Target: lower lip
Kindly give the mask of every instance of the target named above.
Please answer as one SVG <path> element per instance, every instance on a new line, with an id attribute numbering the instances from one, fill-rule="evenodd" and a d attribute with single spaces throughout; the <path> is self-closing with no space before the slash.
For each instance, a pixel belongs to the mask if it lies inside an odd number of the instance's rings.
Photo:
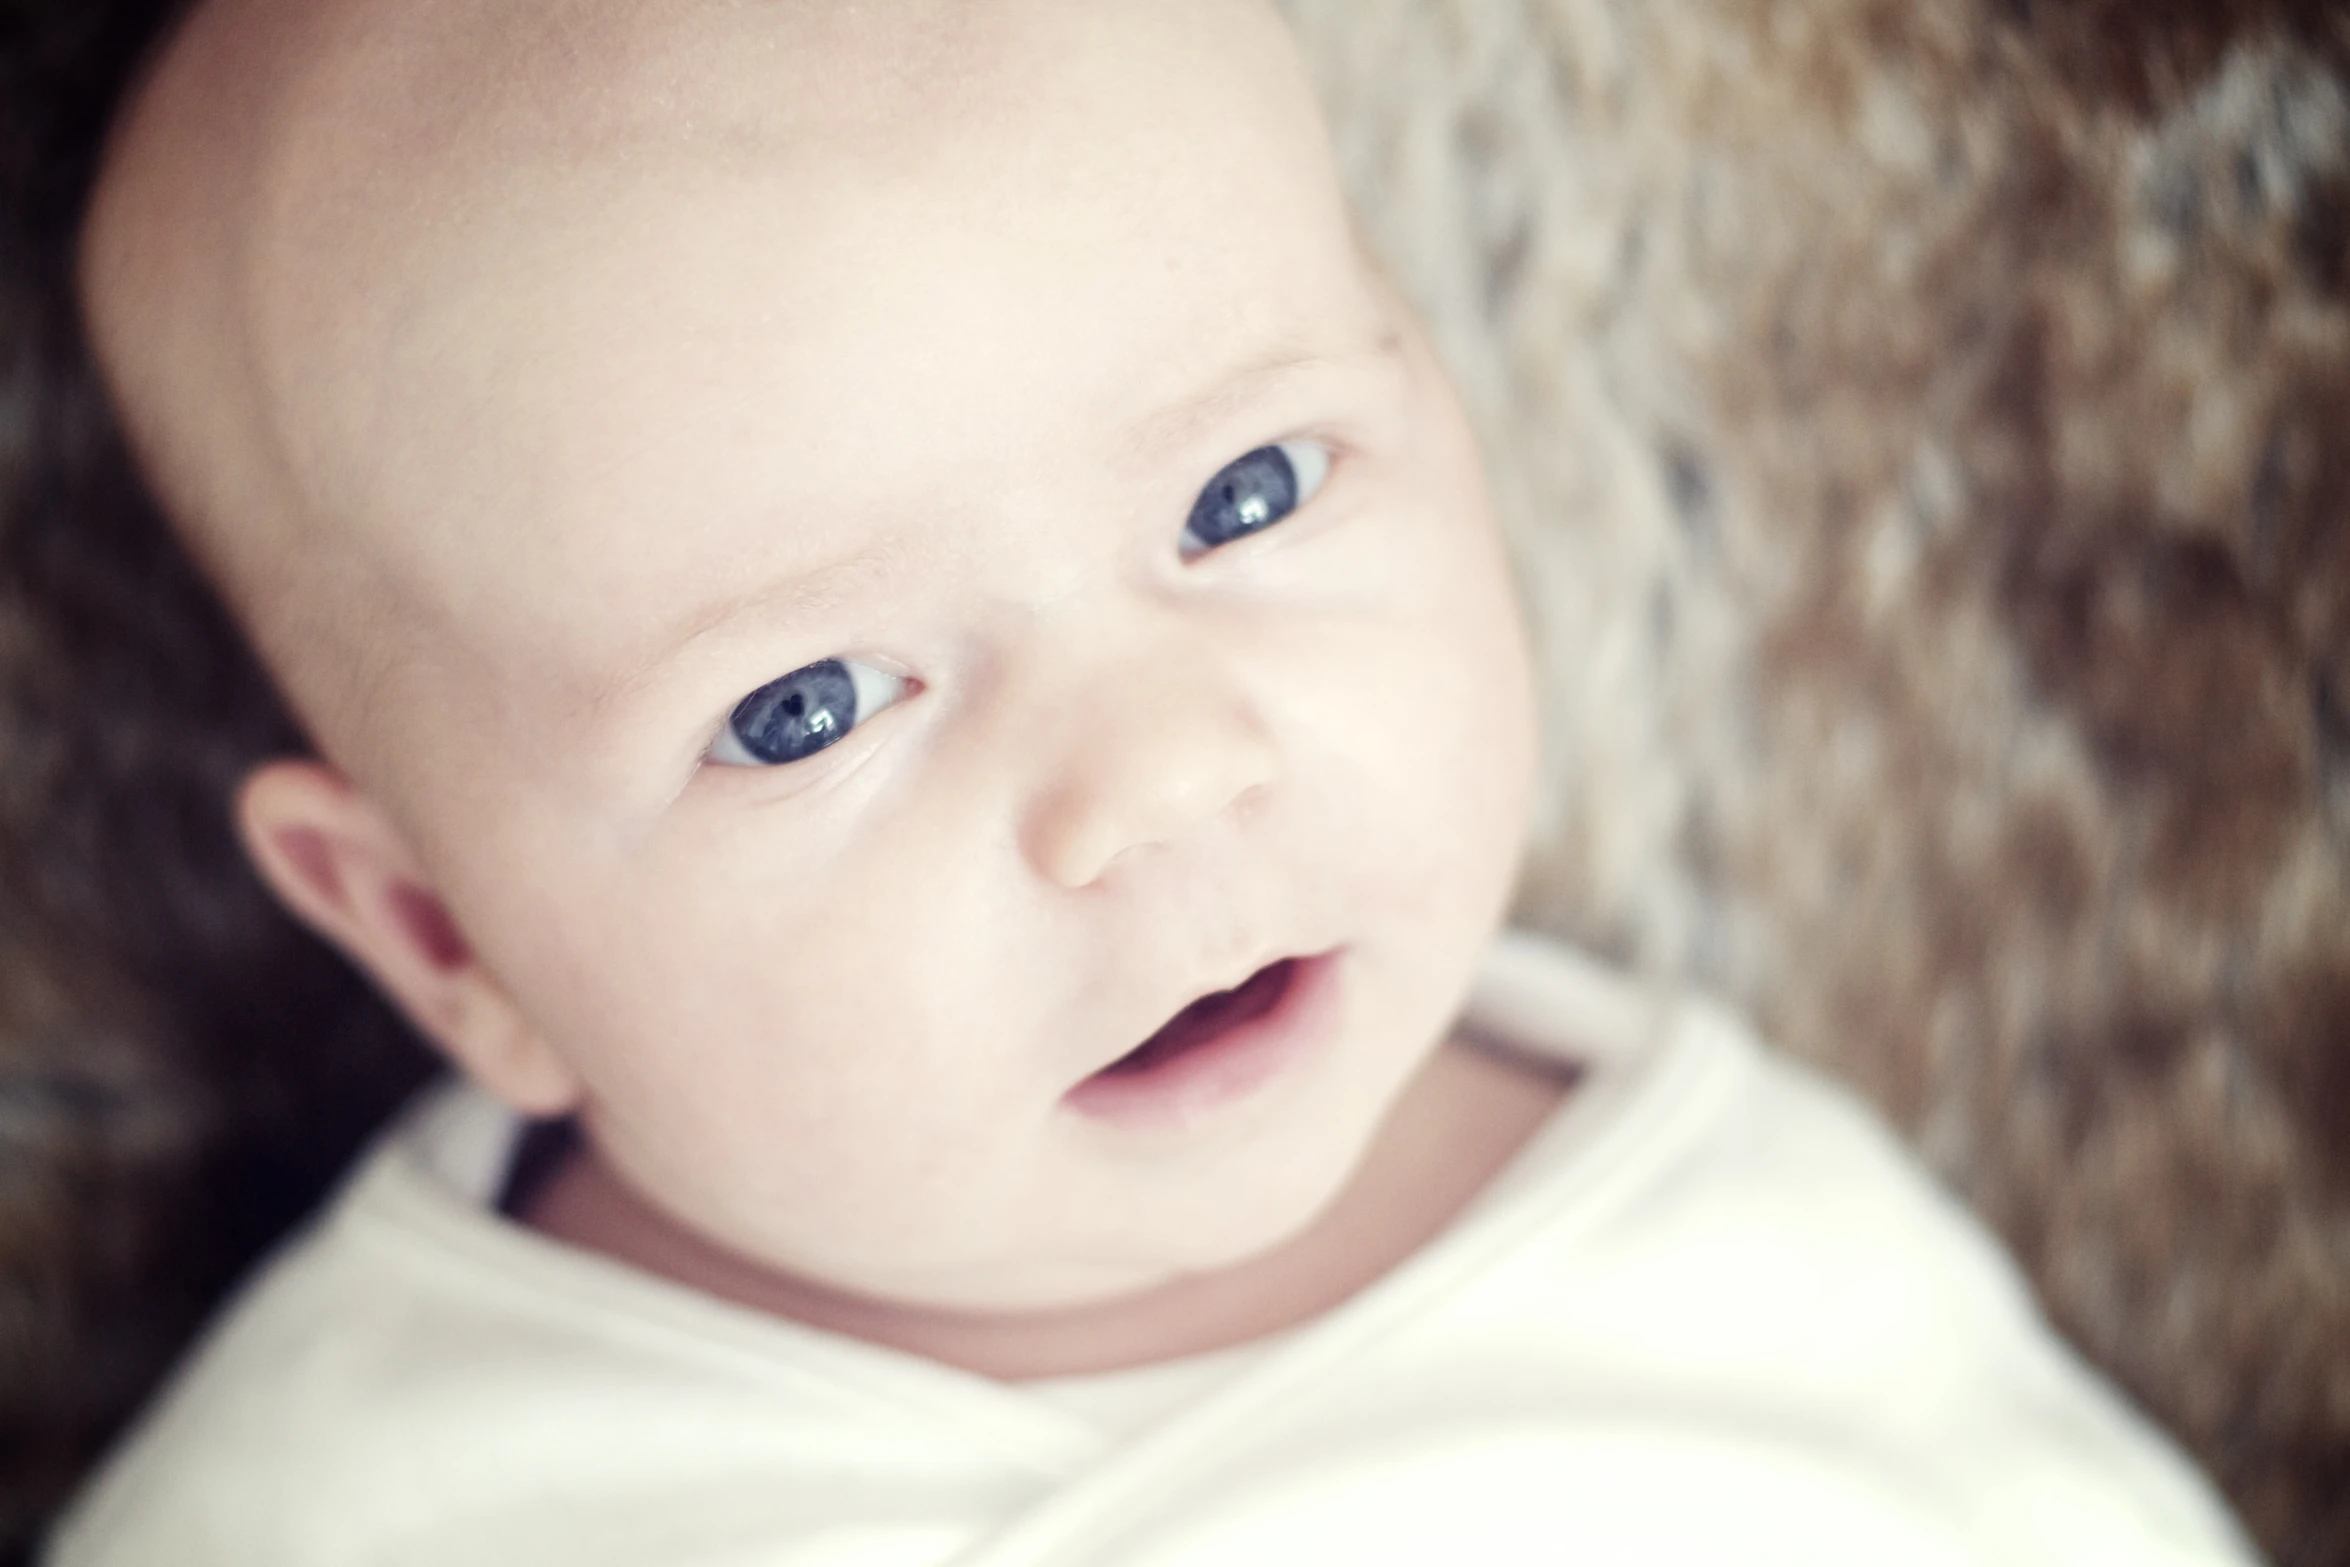
<path id="1" fill-rule="evenodd" d="M 1091 1118 L 1127 1126 L 1181 1125 L 1243 1099 L 1309 1056 L 1334 1032 L 1339 1012 L 1338 953 L 1289 960 L 1290 971 L 1279 997 L 1262 1013 L 1235 1023 L 1155 1064 L 1099 1071 L 1076 1085 L 1065 1097 L 1070 1107 Z"/>

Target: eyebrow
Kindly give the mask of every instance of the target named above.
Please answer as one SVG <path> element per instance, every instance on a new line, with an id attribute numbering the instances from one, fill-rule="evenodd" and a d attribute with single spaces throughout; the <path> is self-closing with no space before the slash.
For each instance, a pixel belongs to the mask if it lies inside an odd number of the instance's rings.
<path id="1" fill-rule="evenodd" d="M 1262 354 L 1218 375 L 1203 388 L 1136 421 L 1119 444 L 1123 452 L 1138 463 L 1183 446 L 1263 394 L 1268 385 L 1298 374 L 1349 364 L 1390 360 L 1401 355 L 1402 333 L 1393 324 L 1385 324 L 1366 348 L 1333 353 L 1287 346 Z"/>
<path id="2" fill-rule="evenodd" d="M 676 661 L 696 643 L 753 614 L 766 621 L 804 616 L 837 599 L 841 578 L 871 573 L 888 576 L 901 549 L 895 540 L 888 540 L 821 562 L 741 592 L 714 599 L 664 627 L 651 650 L 597 692 L 593 705 L 605 711 L 623 702 Z"/>

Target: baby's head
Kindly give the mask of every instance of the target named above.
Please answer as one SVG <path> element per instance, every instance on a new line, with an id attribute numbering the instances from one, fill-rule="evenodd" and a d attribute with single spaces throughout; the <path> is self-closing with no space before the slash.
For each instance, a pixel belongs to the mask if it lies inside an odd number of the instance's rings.
<path id="1" fill-rule="evenodd" d="M 152 480 L 324 753 L 263 768 L 243 791 L 242 830 L 265 877 L 477 1081 L 528 1114 L 577 1113 L 604 1162 L 667 1215 L 753 1261 L 867 1295 L 954 1307 L 1026 1309 L 1100 1298 L 1253 1254 L 1296 1230 L 1332 1196 L 1445 1028 L 1509 890 L 1525 813 L 1532 749 L 1525 657 L 1471 437 L 1419 332 L 1354 240 L 1307 87 L 1276 18 L 1257 0 L 671 0 L 206 0 L 173 41 L 120 128 L 87 233 L 83 282 L 93 338 Z M 1239 987 L 1206 1028 L 1153 1033 L 1201 996 Z"/>

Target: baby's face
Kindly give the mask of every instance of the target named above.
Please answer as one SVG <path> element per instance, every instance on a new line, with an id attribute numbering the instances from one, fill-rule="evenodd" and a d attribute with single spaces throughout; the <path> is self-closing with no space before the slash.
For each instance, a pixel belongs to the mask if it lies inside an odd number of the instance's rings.
<path id="1" fill-rule="evenodd" d="M 1377 1123 L 1444 1031 L 1510 885 L 1526 807 L 1532 737 L 1521 634 L 1470 436 L 1425 342 L 1356 249 L 1297 70 L 1269 17 L 1246 5 L 1108 7 L 1088 4 L 921 9 L 936 53 L 901 60 L 832 8 L 714 8 L 594 85 L 519 86 L 497 112 L 400 140 L 391 218 L 319 220 L 334 245 L 298 303 L 251 327 L 256 359 L 303 390 L 258 415 L 292 494 L 334 499 L 332 555 L 365 563 L 371 627 L 361 785 L 385 801 L 476 954 L 564 1067 L 601 1155 L 667 1213 L 748 1257 L 859 1293 L 959 1307 L 1067 1304 L 1237 1259 L 1292 1233 L 1341 1186 Z M 1203 995 L 1246 986 L 1238 999 L 1129 1057 Z"/>

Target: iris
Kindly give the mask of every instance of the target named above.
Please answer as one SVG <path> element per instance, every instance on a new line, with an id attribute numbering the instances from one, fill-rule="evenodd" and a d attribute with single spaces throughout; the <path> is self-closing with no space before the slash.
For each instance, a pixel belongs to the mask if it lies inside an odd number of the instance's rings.
<path id="1" fill-rule="evenodd" d="M 1329 465 L 1329 453 L 1316 442 L 1294 441 L 1257 448 L 1226 465 L 1208 482 L 1193 505 L 1181 542 L 1186 553 L 1202 553 L 1269 527 L 1290 515 L 1318 489 Z"/>
<path id="2" fill-rule="evenodd" d="M 755 764 L 775 765 L 796 761 L 827 747 L 846 735 L 859 718 L 856 684 L 847 665 L 840 659 L 827 659 L 798 668 L 756 689 L 735 706 L 729 718 L 729 735 Z"/>

